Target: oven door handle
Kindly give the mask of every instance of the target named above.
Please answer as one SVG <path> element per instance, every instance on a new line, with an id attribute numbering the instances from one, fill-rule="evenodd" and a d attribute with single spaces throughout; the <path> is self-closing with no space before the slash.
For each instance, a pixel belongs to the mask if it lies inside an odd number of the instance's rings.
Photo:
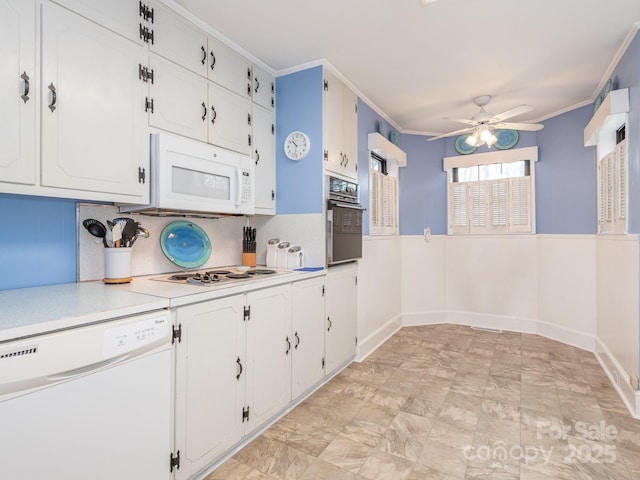
<path id="1" fill-rule="evenodd" d="M 354 204 L 344 203 L 342 202 L 330 201 L 330 205 L 337 207 L 343 208 L 347 208 L 355 210 L 366 211 L 367 209 L 358 204 Z"/>

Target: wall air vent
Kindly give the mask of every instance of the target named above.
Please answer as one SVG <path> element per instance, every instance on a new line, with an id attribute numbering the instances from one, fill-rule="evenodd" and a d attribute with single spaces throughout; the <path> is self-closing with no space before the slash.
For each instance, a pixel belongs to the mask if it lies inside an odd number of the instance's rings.
<path id="1" fill-rule="evenodd" d="M 16 350 L 12 350 L 0 352 L 0 360 L 3 360 L 12 358 L 25 356 L 35 354 L 38 352 L 38 347 L 34 345 L 35 346 L 30 346 L 21 348 Z"/>

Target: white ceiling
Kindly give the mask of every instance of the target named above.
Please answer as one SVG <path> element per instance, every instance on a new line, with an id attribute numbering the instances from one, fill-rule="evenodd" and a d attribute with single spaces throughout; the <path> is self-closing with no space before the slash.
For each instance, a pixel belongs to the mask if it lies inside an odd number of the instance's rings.
<path id="1" fill-rule="evenodd" d="M 534 109 L 512 121 L 539 121 L 593 101 L 607 79 L 614 60 L 636 29 L 640 18 L 640 0 L 440 0 L 428 6 L 421 6 L 419 0 L 217 0 L 177 0 L 178 3 L 275 71 L 282 72 L 310 62 L 328 61 L 357 89 L 358 93 L 380 110 L 402 131 L 435 134 L 464 128 L 463 124 L 443 120 L 443 116 L 468 118 L 479 112 L 472 99 L 485 93 L 494 96 L 486 110 L 496 114 L 520 104 L 530 104 Z"/>

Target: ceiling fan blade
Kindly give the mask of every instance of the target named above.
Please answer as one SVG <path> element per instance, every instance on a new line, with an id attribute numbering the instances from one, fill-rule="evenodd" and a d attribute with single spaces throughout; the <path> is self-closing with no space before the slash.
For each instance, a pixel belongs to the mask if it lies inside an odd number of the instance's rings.
<path id="1" fill-rule="evenodd" d="M 470 127 L 472 128 L 467 128 L 451 132 L 437 136 L 429 138 L 427 141 L 431 141 L 460 134 L 472 132 L 474 129 L 474 127 Z"/>
<path id="2" fill-rule="evenodd" d="M 501 122 L 491 125 L 495 128 L 504 129 L 509 129 L 527 131 L 538 131 L 544 128 L 544 125 L 540 124 L 520 123 L 515 123 Z"/>
<path id="3" fill-rule="evenodd" d="M 493 116 L 491 120 L 492 123 L 496 122 L 500 122 L 505 120 L 530 111 L 534 108 L 529 105 L 519 105 L 503 112 L 499 114 Z"/>
<path id="4" fill-rule="evenodd" d="M 470 125 L 476 126 L 477 125 L 476 121 L 471 119 L 457 118 L 444 117 L 443 120 L 454 121 L 454 122 L 463 123 Z"/>

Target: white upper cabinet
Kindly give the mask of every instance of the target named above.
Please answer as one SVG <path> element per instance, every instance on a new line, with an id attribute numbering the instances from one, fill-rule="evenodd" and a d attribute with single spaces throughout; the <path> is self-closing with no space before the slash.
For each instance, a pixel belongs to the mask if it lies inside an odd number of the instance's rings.
<path id="1" fill-rule="evenodd" d="M 253 76 L 252 96 L 253 102 L 272 111 L 275 111 L 275 78 L 270 74 L 256 65 L 252 66 Z"/>
<path id="2" fill-rule="evenodd" d="M 251 62 L 220 41 L 212 37 L 208 37 L 208 49 L 209 55 L 207 73 L 209 79 L 214 82 L 234 92 L 244 98 L 251 99 L 252 85 L 252 79 Z"/>
<path id="3" fill-rule="evenodd" d="M 149 190 L 146 178 L 149 163 L 148 142 L 144 142 L 144 105 L 146 84 L 139 79 L 139 66 L 145 64 L 143 48 L 66 10 L 49 3 L 42 4 L 41 141 L 41 181 L 43 186 L 83 191 L 76 198 L 143 203 L 148 202 Z"/>
<path id="4" fill-rule="evenodd" d="M 275 215 L 275 209 L 275 123 L 274 112 L 266 109 L 254 104 L 252 110 L 252 148 L 252 156 L 255 163 L 255 176 L 256 180 L 255 203 L 256 213 L 262 214 Z"/>
<path id="5" fill-rule="evenodd" d="M 236 94 L 213 83 L 209 82 L 208 89 L 209 106 L 208 119 L 208 142 L 247 155 L 251 154 L 252 145 L 251 126 L 251 104 L 249 99 Z"/>
<path id="6" fill-rule="evenodd" d="M 149 47 L 151 51 L 168 59 L 206 78 L 207 72 L 207 35 L 193 24 L 180 15 L 155 0 L 151 3 L 153 10 L 153 22 L 152 26 L 153 41 L 149 42 Z"/>
<path id="7" fill-rule="evenodd" d="M 207 142 L 207 137 L 209 112 L 208 103 L 208 80 L 182 68 L 152 53 L 149 64 L 149 68 L 153 73 L 153 83 L 150 83 L 149 97 L 153 102 L 153 111 L 149 110 L 149 125 L 198 140 Z"/>
<path id="8" fill-rule="evenodd" d="M 341 81 L 325 68 L 323 89 L 324 101 L 324 117 L 325 169 L 330 172 L 338 174 L 357 181 L 357 96 Z"/>
<path id="9" fill-rule="evenodd" d="M 2 114 L 0 120 L 0 178 L 2 182 L 32 185 L 36 182 L 36 99 L 37 89 L 35 65 L 35 18 L 34 1 L 24 0 L 0 0 L 0 110 Z"/>
<path id="10" fill-rule="evenodd" d="M 110 30 L 131 40 L 143 44 L 145 36 L 145 29 L 152 18 L 153 12 L 147 1 L 121 0 L 98 1 L 94 0 L 52 0 L 57 4 L 61 5 Z"/>

